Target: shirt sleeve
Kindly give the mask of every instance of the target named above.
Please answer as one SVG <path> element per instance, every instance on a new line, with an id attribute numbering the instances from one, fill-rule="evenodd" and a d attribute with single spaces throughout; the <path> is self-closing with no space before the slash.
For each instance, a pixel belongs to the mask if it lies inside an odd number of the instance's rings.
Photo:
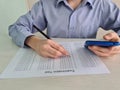
<path id="1" fill-rule="evenodd" d="M 116 6 L 115 2 L 114 4 L 111 0 L 101 0 L 102 2 L 101 6 L 102 10 L 102 14 L 101 17 L 102 15 L 101 23 L 101 27 L 106 30 L 110 30 L 111 29 L 118 33 L 119 36 L 120 34 L 120 9 Z"/>
<path id="2" fill-rule="evenodd" d="M 45 17 L 43 11 L 43 7 L 42 0 L 38 1 L 28 13 L 22 16 L 13 24 L 9 26 L 8 31 L 9 29 L 9 34 L 12 38 L 12 39 L 17 45 L 21 47 L 25 47 L 25 44 L 24 43 L 26 38 L 32 35 L 33 35 L 33 34 L 35 31 L 34 27 L 33 29 L 33 24 L 34 24 L 40 28 L 40 30 L 44 30 L 46 27 L 46 22 Z"/>

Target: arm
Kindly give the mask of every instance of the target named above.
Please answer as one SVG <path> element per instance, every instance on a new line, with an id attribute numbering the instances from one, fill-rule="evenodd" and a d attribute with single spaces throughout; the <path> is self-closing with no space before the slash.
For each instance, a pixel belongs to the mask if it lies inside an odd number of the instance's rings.
<path id="1" fill-rule="evenodd" d="M 42 1 L 42 0 L 39 1 L 39 2 L 35 4 L 31 11 L 30 11 L 25 15 L 21 16 L 14 24 L 9 27 L 9 34 L 12 38 L 13 40 L 18 46 L 23 47 L 26 45 L 30 47 L 34 50 L 40 55 L 45 57 L 56 58 L 64 55 L 68 55 L 68 53 L 62 46 L 51 40 L 45 40 L 41 39 L 38 37 L 32 34 L 36 31 L 33 28 L 33 24 L 34 24 L 39 28 L 41 29 L 39 30 L 44 30 L 46 27 L 46 22 L 43 10 Z"/>
<path id="2" fill-rule="evenodd" d="M 101 7 L 102 11 L 101 20 L 101 27 L 106 30 L 108 30 L 112 29 L 113 30 L 120 36 L 120 9 L 115 5 L 117 4 L 115 4 L 110 0 L 101 0 L 102 2 Z"/>
<path id="3" fill-rule="evenodd" d="M 23 47 L 25 46 L 25 41 L 27 37 L 32 36 L 35 31 L 33 28 L 33 23 L 37 25 L 35 26 L 37 26 L 42 30 L 44 30 L 46 27 L 46 23 L 44 15 L 42 11 L 42 2 L 40 1 L 36 3 L 30 11 L 26 14 L 20 17 L 13 25 L 9 26 L 9 35 L 11 36 L 13 40 L 18 46 Z"/>
<path id="4" fill-rule="evenodd" d="M 120 42 L 120 36 L 119 38 L 120 34 L 120 10 L 114 3 L 113 4 L 111 0 L 101 0 L 102 2 L 101 6 L 102 8 L 102 14 L 101 23 L 101 27 L 106 30 L 107 30 L 111 29 L 115 31 L 116 32 L 109 33 L 103 36 L 104 39 L 108 41 L 114 41 L 112 42 L 116 41 L 114 42 Z M 104 57 L 107 57 L 118 54 L 119 52 L 120 54 L 120 46 L 114 46 L 106 48 L 97 46 L 89 46 L 91 47 L 87 47 L 92 51 L 96 54 L 96 55 Z"/>

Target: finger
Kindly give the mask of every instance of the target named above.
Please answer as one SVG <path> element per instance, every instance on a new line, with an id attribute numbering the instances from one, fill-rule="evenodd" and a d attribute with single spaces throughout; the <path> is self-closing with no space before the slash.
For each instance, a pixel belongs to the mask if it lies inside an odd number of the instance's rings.
<path id="1" fill-rule="evenodd" d="M 59 57 L 64 55 L 59 51 L 50 46 L 48 50 L 48 54 L 49 53 L 55 56 L 55 57 Z"/>
<path id="2" fill-rule="evenodd" d="M 59 53 L 55 54 L 51 52 L 49 51 L 51 50 L 46 50 L 48 51 L 45 51 L 41 53 L 39 52 L 40 55 L 44 57 L 53 58 L 57 58 L 61 56 L 61 54 L 57 54 Z"/>
<path id="3" fill-rule="evenodd" d="M 56 57 L 59 57 L 63 55 L 62 53 L 52 47 L 48 44 L 44 45 L 43 45 L 42 49 L 39 49 L 39 52 L 42 56 L 47 57 L 54 57 L 52 58 Z"/>
<path id="4" fill-rule="evenodd" d="M 94 46 L 87 47 L 90 49 L 90 50 L 98 56 L 109 56 L 109 54 L 108 50 L 107 50 L 103 48 L 101 49 L 103 50 L 99 49 L 102 47 Z"/>
<path id="5" fill-rule="evenodd" d="M 105 53 L 98 51 L 92 51 L 98 56 L 107 57 L 111 55 L 109 53 Z"/>
<path id="6" fill-rule="evenodd" d="M 52 47 L 63 54 L 64 55 L 69 55 L 68 51 L 67 50 L 66 51 L 64 47 L 51 40 L 50 42 L 49 40 L 51 47 Z"/>
<path id="7" fill-rule="evenodd" d="M 58 57 L 50 53 L 46 52 L 41 56 L 49 58 L 58 58 Z"/>
<path id="8" fill-rule="evenodd" d="M 104 53 L 108 53 L 109 52 L 109 48 L 102 47 L 96 46 L 89 46 L 88 48 L 93 51 L 98 51 Z"/>
<path id="9" fill-rule="evenodd" d="M 99 56 L 106 57 L 115 55 L 119 52 L 116 51 L 112 52 L 110 51 L 109 53 L 105 53 L 97 51 L 94 51 L 95 54 Z"/>
<path id="10" fill-rule="evenodd" d="M 113 42 L 117 41 L 115 42 L 120 41 L 120 39 L 118 35 L 116 34 L 118 33 L 112 32 L 109 33 L 103 36 L 104 39 L 108 41 L 115 41 Z"/>
<path id="11" fill-rule="evenodd" d="M 59 51 L 65 55 L 69 55 L 68 51 L 61 45 L 57 45 L 60 47 L 54 48 Z"/>
<path id="12" fill-rule="evenodd" d="M 96 54 L 96 55 L 101 56 L 109 56 L 114 55 L 118 53 L 120 53 L 120 47 L 116 46 L 107 48 L 103 48 L 95 46 L 94 45 L 94 49 L 93 46 L 91 46 L 88 48 Z"/>
<path id="13" fill-rule="evenodd" d="M 120 53 L 120 46 L 112 46 L 114 47 L 110 47 L 110 52 L 114 54 Z"/>
<path id="14" fill-rule="evenodd" d="M 108 49 L 107 50 L 103 48 L 95 46 L 92 46 L 88 47 L 90 50 L 98 56 L 106 56 L 106 57 L 110 55 L 110 53 Z M 101 49 L 102 49 L 102 50 L 101 51 Z"/>

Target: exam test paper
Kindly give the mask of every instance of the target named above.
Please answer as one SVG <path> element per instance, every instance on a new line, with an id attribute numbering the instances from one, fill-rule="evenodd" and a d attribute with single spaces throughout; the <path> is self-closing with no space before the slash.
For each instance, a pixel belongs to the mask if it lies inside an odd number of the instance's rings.
<path id="1" fill-rule="evenodd" d="M 16 55 L 7 67 L 3 72 L 0 77 L 1 78 L 21 78 L 38 77 L 55 76 L 75 75 L 92 74 L 102 74 L 109 73 L 109 71 L 105 65 L 100 59 L 99 57 L 98 57 L 90 51 L 88 49 L 84 48 L 84 42 L 82 41 L 78 41 L 80 42 L 59 42 L 70 54 L 70 56 L 66 56 L 62 57 L 56 59 L 46 58 L 39 56 L 36 52 L 29 48 L 29 49 L 22 48 L 18 51 Z"/>

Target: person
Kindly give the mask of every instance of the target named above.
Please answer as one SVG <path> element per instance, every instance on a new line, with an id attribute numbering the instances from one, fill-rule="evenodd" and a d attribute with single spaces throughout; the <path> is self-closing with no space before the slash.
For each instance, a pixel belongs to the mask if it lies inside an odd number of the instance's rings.
<path id="1" fill-rule="evenodd" d="M 99 27 L 100 27 L 106 30 L 112 29 L 115 32 L 109 33 L 103 36 L 105 40 L 110 41 L 115 41 L 119 42 L 120 40 L 119 36 L 120 34 L 120 9 L 110 0 L 39 0 L 32 8 L 29 12 L 22 16 L 13 24 L 9 26 L 9 34 L 17 45 L 21 47 L 30 47 L 34 50 L 40 55 L 44 57 L 57 58 L 61 56 L 68 55 L 69 55 L 69 52 L 64 49 L 64 47 L 63 47 L 56 42 L 50 39 L 43 39 L 33 34 L 37 31 L 33 28 L 33 25 L 37 26 L 41 31 L 45 30 L 46 27 L 47 29 L 47 35 L 52 38 L 95 38 Z M 95 46 L 89 46 L 88 48 L 96 54 L 96 55 L 106 57 L 116 54 L 120 53 L 120 46 L 115 46 L 106 48 Z"/>

